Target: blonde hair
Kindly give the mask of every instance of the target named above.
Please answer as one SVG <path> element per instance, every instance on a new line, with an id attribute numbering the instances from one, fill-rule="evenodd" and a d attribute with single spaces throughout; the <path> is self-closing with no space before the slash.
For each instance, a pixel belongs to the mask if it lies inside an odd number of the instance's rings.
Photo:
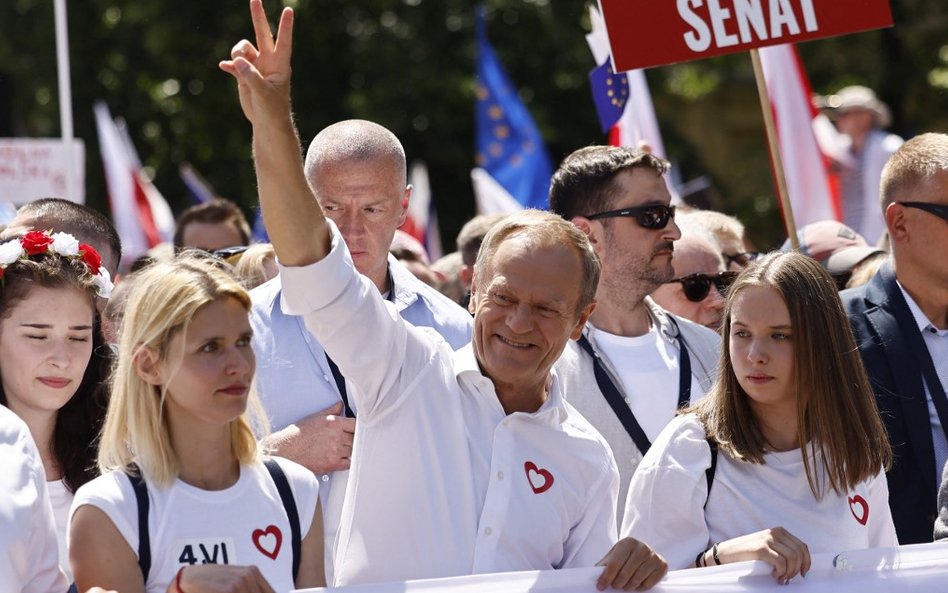
<path id="1" fill-rule="evenodd" d="M 909 199 L 912 195 L 924 189 L 927 184 L 941 172 L 948 170 L 948 135 L 941 133 L 926 133 L 914 137 L 903 144 L 890 158 L 886 163 L 881 174 L 880 189 L 880 200 L 883 213 L 892 202 Z"/>
<path id="2" fill-rule="evenodd" d="M 205 305 L 224 298 L 233 298 L 243 305 L 249 313 L 251 302 L 248 294 L 232 276 L 211 259 L 185 255 L 172 262 L 157 262 L 138 272 L 129 295 L 119 340 L 118 360 L 111 382 L 112 394 L 99 448 L 98 465 L 101 472 L 116 470 L 134 474 L 133 462 L 150 482 L 160 485 L 171 484 L 179 473 L 179 453 L 173 449 L 164 405 L 166 389 L 146 382 L 136 370 L 136 359 L 145 348 L 157 354 L 159 361 L 165 361 L 173 337 L 187 329 L 195 314 Z M 266 434 L 268 426 L 259 401 L 251 390 L 246 411 L 231 423 L 230 429 L 233 455 L 241 464 L 257 461 L 260 453 L 254 432 Z"/>
<path id="3" fill-rule="evenodd" d="M 249 246 L 243 253 L 226 260 L 234 266 L 234 274 L 246 289 L 250 290 L 266 282 L 271 279 L 266 268 L 268 262 L 275 262 L 275 251 L 271 243 L 260 243 Z"/>
<path id="4" fill-rule="evenodd" d="M 772 287 L 780 294 L 790 314 L 797 392 L 798 432 L 805 473 L 813 495 L 819 500 L 828 487 L 840 495 L 873 476 L 891 463 L 892 453 L 862 361 L 834 282 L 826 270 L 810 257 L 792 252 L 770 254 L 743 271 L 728 291 L 722 334 L 726 340 L 722 346 L 717 380 L 706 398 L 694 408 L 711 438 L 734 459 L 763 464 L 766 442 L 749 402 L 749 397 L 741 387 L 734 372 L 727 342 L 730 335 L 733 304 L 742 290 L 754 286 Z M 812 467 L 808 451 L 814 454 L 819 450 L 825 475 L 824 482 L 820 484 Z"/>

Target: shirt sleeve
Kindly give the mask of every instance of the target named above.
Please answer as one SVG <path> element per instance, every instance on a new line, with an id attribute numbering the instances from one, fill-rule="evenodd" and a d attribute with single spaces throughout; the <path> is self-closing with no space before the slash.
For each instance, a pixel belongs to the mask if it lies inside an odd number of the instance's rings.
<path id="1" fill-rule="evenodd" d="M 934 531 L 934 541 L 943 541 L 948 540 L 948 464 L 946 464 L 943 474 L 937 500 L 938 515 L 935 522 Z"/>
<path id="2" fill-rule="evenodd" d="M 360 420 L 369 420 L 399 402 L 399 396 L 411 393 L 413 385 L 434 368 L 431 361 L 444 342 L 439 342 L 404 321 L 391 304 L 386 302 L 372 282 L 357 272 L 336 226 L 328 220 L 332 236 L 330 253 L 323 259 L 307 266 L 295 267 L 279 266 L 283 289 L 282 296 L 284 310 L 290 314 L 303 316 L 307 328 L 317 339 L 348 381 L 357 386 L 349 396 L 359 413 Z"/>
<path id="3" fill-rule="evenodd" d="M 64 575 L 61 571 L 56 532 L 51 504 L 48 495 L 45 472 L 41 463 L 39 454 L 32 442 L 27 442 L 26 446 L 31 467 L 30 472 L 39 498 L 31 509 L 32 518 L 28 543 L 29 553 L 26 558 L 29 568 L 29 573 L 22 586 L 22 593 L 46 593 L 64 591 L 67 587 Z M 64 563 L 69 559 L 62 559 Z"/>
<path id="4" fill-rule="evenodd" d="M 97 508 L 103 512 L 113 524 L 134 553 L 137 559 L 139 546 L 138 527 L 138 510 L 137 501 L 130 482 L 125 474 L 119 471 L 113 471 L 97 478 L 80 487 L 77 491 L 69 515 L 70 525 L 72 517 L 80 506 L 90 505 Z"/>
<path id="5" fill-rule="evenodd" d="M 596 565 L 606 554 L 616 542 L 617 537 L 616 510 L 615 502 L 618 498 L 619 486 L 619 476 L 617 467 L 611 455 L 608 455 L 608 464 L 599 481 L 591 486 L 589 500 L 581 520 L 571 531 L 564 548 L 564 559 L 560 568 L 588 567 Z"/>
<path id="6" fill-rule="evenodd" d="M 869 547 L 894 547 L 899 545 L 889 503 L 889 495 L 887 479 L 882 470 L 877 475 L 869 480 L 868 487 L 870 508 L 874 511 L 869 516 Z"/>
<path id="7" fill-rule="evenodd" d="M 649 545 L 667 561 L 671 571 L 691 567 L 697 554 L 709 547 L 710 537 L 704 514 L 704 506 L 708 495 L 706 471 L 711 461 L 711 455 L 704 431 L 696 417 L 690 415 L 676 418 L 665 428 L 643 459 L 630 482 L 622 528 L 620 532 L 621 537 L 633 537 Z"/>

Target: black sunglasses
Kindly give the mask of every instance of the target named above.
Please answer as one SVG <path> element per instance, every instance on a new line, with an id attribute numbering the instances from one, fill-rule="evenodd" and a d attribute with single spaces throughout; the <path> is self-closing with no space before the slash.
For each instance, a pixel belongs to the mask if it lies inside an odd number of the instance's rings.
<path id="1" fill-rule="evenodd" d="M 656 204 L 607 211 L 584 216 L 591 220 L 616 217 L 630 217 L 635 218 L 637 222 L 641 227 L 652 230 L 663 229 L 667 226 L 670 220 L 674 218 L 676 206 Z"/>
<path id="2" fill-rule="evenodd" d="M 732 271 L 725 271 L 713 276 L 697 273 L 671 280 L 667 283 L 681 283 L 686 297 L 689 301 L 697 303 L 701 302 L 708 296 L 712 284 L 715 286 L 719 293 L 723 296 L 738 274 L 738 272 Z"/>
<path id="3" fill-rule="evenodd" d="M 234 256 L 242 254 L 250 247 L 245 245 L 243 246 L 234 246 L 218 249 L 212 252 L 212 255 L 217 258 L 226 260 Z"/>
<path id="4" fill-rule="evenodd" d="M 944 220 L 948 221 L 948 205 L 944 205 L 922 202 L 897 202 L 903 206 L 924 210 L 941 218 Z"/>
<path id="5" fill-rule="evenodd" d="M 735 264 L 743 268 L 748 266 L 752 262 L 759 258 L 761 254 L 757 252 L 745 252 L 741 253 L 737 253 L 732 255 L 728 254 L 722 254 L 728 264 L 728 265 Z"/>

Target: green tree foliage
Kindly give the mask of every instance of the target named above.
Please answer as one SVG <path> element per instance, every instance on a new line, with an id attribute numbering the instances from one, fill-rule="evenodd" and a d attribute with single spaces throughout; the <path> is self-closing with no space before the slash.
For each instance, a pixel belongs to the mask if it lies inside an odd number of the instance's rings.
<path id="1" fill-rule="evenodd" d="M 154 172 L 155 182 L 177 211 L 189 205 L 177 171 L 180 162 L 190 161 L 222 195 L 235 199 L 250 211 L 256 202 L 249 127 L 240 113 L 232 81 L 216 67 L 236 41 L 252 33 L 245 0 L 160 1 L 90 0 L 68 4 L 76 133 L 87 146 L 87 196 L 90 204 L 107 210 L 92 109 L 95 100 L 106 100 L 115 115 L 124 117 L 143 161 Z M 447 245 L 474 209 L 469 174 L 473 162 L 474 10 L 470 0 L 291 0 L 297 15 L 293 100 L 304 145 L 323 126 L 343 118 L 370 118 L 392 129 L 403 142 L 410 158 L 428 163 L 433 191 Z M 708 204 L 744 218 L 759 246 L 771 247 L 783 240 L 749 57 L 743 54 L 653 69 L 647 73 L 667 149 L 684 180 L 707 175 L 712 183 Z M 801 44 L 800 50 L 815 91 L 825 93 L 854 82 L 873 86 L 894 110 L 896 131 L 906 136 L 925 130 L 948 130 L 948 41 L 948 11 L 935 0 L 902 0 L 892 3 L 896 28 Z M 594 65 L 583 36 L 588 28 L 584 3 L 546 0 L 488 0 L 489 36 L 540 128 L 555 162 L 579 146 L 603 142 L 590 96 L 586 74 Z M 0 71 L 12 79 L 14 132 L 21 136 L 56 136 L 59 126 L 52 1 L 48 0 L 4 0 L 0 5 Z M 281 6 L 271 0 L 267 9 L 274 23 Z"/>

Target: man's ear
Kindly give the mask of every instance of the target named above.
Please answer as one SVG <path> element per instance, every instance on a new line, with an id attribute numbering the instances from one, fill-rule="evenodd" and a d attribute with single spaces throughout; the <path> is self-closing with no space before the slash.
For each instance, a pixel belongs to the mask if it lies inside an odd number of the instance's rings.
<path id="1" fill-rule="evenodd" d="M 478 278 L 476 266 L 471 266 L 471 271 L 470 298 L 468 302 L 468 312 L 473 315 L 475 312 L 476 304 L 477 284 Z"/>
<path id="2" fill-rule="evenodd" d="M 162 383 L 160 360 L 157 352 L 150 348 L 143 345 L 135 354 L 133 360 L 134 369 L 140 378 L 147 383 L 158 386 Z"/>
<path id="3" fill-rule="evenodd" d="M 597 255 L 601 256 L 601 252 L 603 244 L 602 229 L 602 225 L 594 223 L 586 217 L 580 216 L 576 216 L 571 219 L 571 222 L 585 234 L 593 247 Z"/>
<path id="4" fill-rule="evenodd" d="M 584 308 L 580 313 L 577 319 L 577 322 L 571 333 L 570 338 L 574 340 L 578 340 L 582 333 L 587 321 L 595 309 L 596 305 L 596 301 L 593 301 Z"/>
<path id="5" fill-rule="evenodd" d="M 885 214 L 885 220 L 889 235 L 892 243 L 904 243 L 908 238 L 909 233 L 906 226 L 905 211 L 904 207 L 900 204 L 893 202 L 886 207 Z"/>
<path id="6" fill-rule="evenodd" d="M 401 212 L 399 217 L 398 228 L 406 221 L 408 215 L 408 211 L 411 195 L 414 187 L 410 184 L 408 184 L 405 189 L 402 199 L 400 203 L 401 208 Z"/>

